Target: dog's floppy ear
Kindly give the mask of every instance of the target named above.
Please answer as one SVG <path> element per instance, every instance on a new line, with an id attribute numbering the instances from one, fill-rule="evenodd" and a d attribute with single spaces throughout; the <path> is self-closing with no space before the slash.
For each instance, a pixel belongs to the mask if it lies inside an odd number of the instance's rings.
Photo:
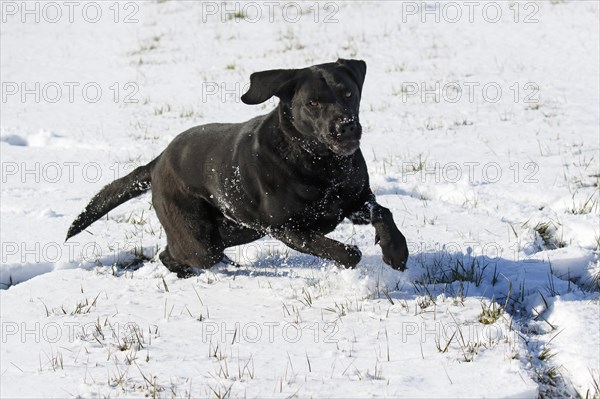
<path id="1" fill-rule="evenodd" d="M 362 87 L 365 79 L 367 66 L 365 62 L 361 60 L 355 60 L 339 59 L 335 62 L 345 67 L 350 71 L 356 82 L 360 90 L 362 91 Z"/>
<path id="2" fill-rule="evenodd" d="M 275 96 L 285 99 L 298 75 L 298 69 L 289 69 L 285 70 L 282 69 L 278 70 L 272 70 L 257 72 L 250 75 L 250 86 L 247 92 L 240 98 L 244 103 L 252 105 L 262 103 Z"/>

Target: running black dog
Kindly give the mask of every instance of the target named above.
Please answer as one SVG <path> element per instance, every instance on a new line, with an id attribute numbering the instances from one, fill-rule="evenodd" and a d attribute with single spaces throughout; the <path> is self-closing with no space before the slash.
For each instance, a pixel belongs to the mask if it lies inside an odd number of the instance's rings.
<path id="1" fill-rule="evenodd" d="M 358 116 L 362 88 L 366 73 L 366 65 L 364 61 L 339 59 L 334 63 L 327 63 L 300 69 L 262 71 L 251 75 L 249 90 L 241 97 L 245 104 L 260 104 L 277 95 L 280 104 L 270 113 L 239 124 L 211 124 L 195 127 L 177 136 L 156 159 L 104 187 L 91 201 L 73 223 L 67 234 L 67 239 L 79 233 L 115 207 L 151 189 L 154 208 L 167 236 L 167 246 L 159 257 L 167 268 L 182 277 L 192 275 L 194 270 L 207 268 L 222 260 L 224 248 L 251 242 L 269 234 L 297 251 L 336 261 L 343 266 L 354 267 L 362 256 L 357 246 L 344 244 L 326 237 L 345 217 L 358 224 L 371 223 L 375 229 L 375 242 L 381 245 L 384 262 L 399 270 L 405 270 L 408 252 L 405 238 L 395 225 L 391 212 L 378 204 L 370 188 L 366 164 L 359 147 L 362 131 Z"/>

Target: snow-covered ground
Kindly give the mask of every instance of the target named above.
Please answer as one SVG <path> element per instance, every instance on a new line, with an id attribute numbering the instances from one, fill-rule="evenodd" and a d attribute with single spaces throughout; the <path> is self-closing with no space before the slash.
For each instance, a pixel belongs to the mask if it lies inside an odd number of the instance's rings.
<path id="1" fill-rule="evenodd" d="M 599 396 L 600 373 L 599 258 L 600 230 L 599 3 L 594 1 L 504 2 L 328 2 L 314 3 L 248 2 L 244 3 L 198 2 L 1 2 L 1 263 L 1 397 L 520 397 Z M 178 279 L 155 258 L 166 239 L 146 195 L 121 206 L 68 243 L 63 242 L 69 224 L 102 186 L 155 157 L 178 133 L 191 126 L 217 121 L 242 121 L 271 109 L 275 102 L 249 107 L 239 101 L 252 71 L 300 67 L 334 60 L 338 57 L 364 59 L 368 65 L 361 110 L 364 138 L 362 146 L 378 201 L 391 209 L 412 250 L 408 272 L 396 272 L 384 264 L 371 227 L 343 224 L 330 236 L 359 245 L 365 256 L 355 270 L 343 270 L 328 262 L 294 252 L 270 238 L 227 251 L 243 267 L 214 269 L 189 280 Z"/>

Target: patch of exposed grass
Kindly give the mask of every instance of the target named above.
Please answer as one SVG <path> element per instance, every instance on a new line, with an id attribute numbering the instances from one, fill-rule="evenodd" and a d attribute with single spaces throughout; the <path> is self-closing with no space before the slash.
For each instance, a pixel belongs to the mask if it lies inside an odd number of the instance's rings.
<path id="1" fill-rule="evenodd" d="M 479 316 L 479 321 L 483 324 L 489 325 L 495 323 L 503 315 L 504 311 L 496 302 L 492 301 L 487 304 L 483 300 L 481 304 L 482 312 Z"/>
<path id="2" fill-rule="evenodd" d="M 558 232 L 560 227 L 562 226 L 560 222 L 555 220 L 550 219 L 546 221 L 541 221 L 537 222 L 533 228 L 537 235 L 541 249 L 553 250 L 556 249 L 566 247 L 567 243 L 563 240 L 562 241 L 562 236 L 558 237 Z M 529 225 L 529 220 L 523 224 L 523 228 Z"/>
<path id="3" fill-rule="evenodd" d="M 567 209 L 567 213 L 578 215 L 588 214 L 593 212 L 597 214 L 600 210 L 600 204 L 598 190 L 596 190 L 587 197 L 582 201 L 576 201 L 573 194 L 572 203 Z"/>

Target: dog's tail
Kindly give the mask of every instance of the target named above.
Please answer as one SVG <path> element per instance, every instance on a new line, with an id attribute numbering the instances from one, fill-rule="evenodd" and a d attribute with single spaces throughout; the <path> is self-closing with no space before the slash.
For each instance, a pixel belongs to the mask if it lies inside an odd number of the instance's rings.
<path id="1" fill-rule="evenodd" d="M 151 172 L 159 157 L 158 157 L 146 165 L 137 168 L 127 175 L 108 184 L 98 193 L 93 198 L 80 215 L 74 220 L 67 233 L 66 240 L 76 235 L 113 209 L 131 199 L 138 196 L 151 189 Z"/>

